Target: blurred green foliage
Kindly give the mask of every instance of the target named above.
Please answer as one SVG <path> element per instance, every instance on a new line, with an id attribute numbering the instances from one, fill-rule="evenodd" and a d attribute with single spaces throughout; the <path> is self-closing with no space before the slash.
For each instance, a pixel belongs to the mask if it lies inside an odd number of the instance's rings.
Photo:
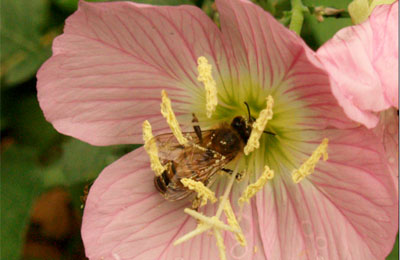
<path id="1" fill-rule="evenodd" d="M 41 178 L 39 169 L 35 163 L 35 156 L 36 152 L 34 148 L 19 145 L 15 145 L 2 153 L 1 174 L 1 221 L 1 250 L 1 259 L 19 259 L 29 218 L 29 214 L 34 200 L 39 194 L 42 188 Z"/>
<path id="2" fill-rule="evenodd" d="M 49 2 L 45 0 L 15 1 L 16 0 L 2 0 L 1 25 L 1 74 L 4 79 L 3 87 L 17 84 L 27 80 L 36 73 L 37 68 L 51 55 L 50 49 L 52 37 L 55 32 L 51 30 L 45 32 L 46 21 L 49 16 Z M 26 15 L 28 13 L 33 15 Z"/>
<path id="3" fill-rule="evenodd" d="M 27 1 L 1 0 L 1 100 L 1 132 L 2 136 L 1 149 L 1 259 L 14 260 L 21 259 L 22 246 L 28 226 L 31 207 L 38 195 L 50 188 L 60 186 L 67 188 L 72 196 L 73 206 L 80 211 L 81 199 L 85 185 L 90 185 L 101 171 L 105 167 L 126 153 L 135 149 L 135 145 L 126 146 L 96 147 L 57 133 L 51 125 L 44 118 L 36 98 L 35 75 L 40 66 L 51 54 L 51 45 L 53 38 L 62 33 L 64 20 L 77 9 L 78 0 L 31 0 Z M 352 24 L 346 10 L 349 0 L 304 0 L 303 2 L 311 11 L 306 15 L 302 31 L 302 36 L 312 49 L 316 49 L 329 39 L 340 29 Z M 140 0 L 135 2 L 162 5 L 193 4 L 203 9 L 215 22 L 219 19 L 212 0 Z M 290 0 L 252 0 L 286 24 L 290 18 Z M 318 14 L 314 11 L 319 7 L 332 7 L 345 10 L 336 16 L 324 17 L 322 22 L 317 20 Z M 392 252 L 387 259 L 398 259 L 398 239 Z"/>
<path id="4" fill-rule="evenodd" d="M 394 246 L 391 253 L 390 253 L 386 259 L 387 260 L 398 260 L 399 258 L 399 235 L 398 235 L 395 242 Z"/>

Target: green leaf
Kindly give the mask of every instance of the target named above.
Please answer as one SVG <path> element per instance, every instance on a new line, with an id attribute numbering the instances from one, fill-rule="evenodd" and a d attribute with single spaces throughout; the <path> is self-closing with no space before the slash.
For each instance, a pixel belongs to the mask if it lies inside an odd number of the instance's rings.
<path id="1" fill-rule="evenodd" d="M 326 7 L 330 7 L 338 9 L 343 9 L 347 10 L 347 7 L 352 0 L 334 0 L 336 1 L 328 0 L 303 0 L 303 4 L 306 6 L 313 7 L 322 6 Z"/>
<path id="2" fill-rule="evenodd" d="M 315 50 L 328 40 L 333 37 L 336 32 L 345 27 L 353 25 L 346 11 L 347 7 L 351 0 L 339 0 L 335 1 L 327 0 L 303 0 L 303 4 L 309 8 L 311 13 L 305 14 L 305 17 L 301 35 L 308 45 Z M 326 7 L 345 10 L 345 12 L 338 16 L 338 18 L 332 16 L 323 18 L 323 22 L 319 22 L 312 12 L 315 7 Z"/>
<path id="3" fill-rule="evenodd" d="M 1 32 L 0 37 L 1 43 L 1 77 L 5 80 L 3 86 L 11 86 L 25 81 L 35 74 L 38 67 L 51 55 L 50 47 L 51 41 L 54 36 L 52 32 L 46 35 L 41 32 L 48 14 L 48 1 L 44 0 L 16 1 L 14 0 L 2 0 L 1 25 Z"/>
<path id="4" fill-rule="evenodd" d="M 1 164 L 1 203 L 2 207 L 1 214 L 1 259 L 14 260 L 20 259 L 23 244 L 29 221 L 30 211 L 34 200 L 39 194 L 42 188 L 42 184 L 40 178 L 40 169 L 35 165 L 36 151 L 32 148 L 28 148 L 14 145 L 2 153 Z"/>
<path id="5" fill-rule="evenodd" d="M 85 181 L 89 181 L 95 179 L 102 170 L 103 168 L 116 159 L 112 154 L 112 147 L 95 147 L 75 139 L 72 139 L 63 145 L 63 153 L 61 165 L 66 179 L 66 184 L 69 185 L 80 182 Z"/>
<path id="6" fill-rule="evenodd" d="M 63 145 L 63 150 L 64 152 L 61 161 L 62 170 L 65 176 L 65 185 L 71 185 L 82 182 L 89 182 L 95 179 L 102 170 L 108 165 L 115 161 L 125 153 L 133 150 L 136 146 L 117 146 L 99 147 L 93 146 L 75 139 L 72 139 Z"/>
<path id="7" fill-rule="evenodd" d="M 156 5 L 177 5 L 190 4 L 194 4 L 192 0 L 132 0 L 132 2 L 142 3 Z M 91 1 L 95 2 L 99 2 L 110 1 L 108 0 L 88 0 Z M 119 0 L 111 0 L 114 1 L 121 1 Z"/>
<path id="8" fill-rule="evenodd" d="M 60 186 L 65 186 L 67 182 L 65 174 L 64 175 L 62 165 L 59 159 L 58 161 L 51 164 L 42 171 L 42 173 L 43 183 L 44 187 L 49 188 Z"/>
<path id="9" fill-rule="evenodd" d="M 273 15 L 275 15 L 276 9 L 276 3 L 272 3 L 274 2 L 270 0 L 252 0 L 252 2 L 253 2 L 261 7 L 265 10 L 272 14 Z"/>
<path id="10" fill-rule="evenodd" d="M 316 49 L 328 40 L 332 38 L 336 32 L 345 27 L 353 25 L 350 18 L 342 18 L 326 17 L 323 22 L 318 22 L 313 15 L 309 14 L 305 14 L 304 24 L 303 25 L 302 36 L 310 47 Z"/>
<path id="11" fill-rule="evenodd" d="M 60 136 L 50 123 L 45 120 L 43 113 L 40 108 L 37 99 L 35 95 L 20 94 L 19 87 L 2 92 L 3 98 L 1 106 L 3 115 L 7 121 L 10 130 L 10 134 L 17 142 L 34 147 L 39 151 L 42 152 L 54 143 Z"/>
<path id="12" fill-rule="evenodd" d="M 399 258 L 399 236 L 398 234 L 393 248 L 391 253 L 390 253 L 386 259 L 387 260 L 398 260 Z"/>

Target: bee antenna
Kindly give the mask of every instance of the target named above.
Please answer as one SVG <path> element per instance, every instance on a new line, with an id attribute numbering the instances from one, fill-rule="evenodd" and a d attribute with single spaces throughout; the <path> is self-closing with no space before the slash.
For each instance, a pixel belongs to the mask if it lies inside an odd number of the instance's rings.
<path id="1" fill-rule="evenodd" d="M 263 133 L 269 134 L 273 136 L 277 135 L 276 134 L 272 132 L 267 131 L 263 131 Z"/>
<path id="2" fill-rule="evenodd" d="M 248 120 L 251 121 L 252 119 L 249 106 L 247 102 L 244 102 L 245 106 L 246 105 L 248 113 Z"/>

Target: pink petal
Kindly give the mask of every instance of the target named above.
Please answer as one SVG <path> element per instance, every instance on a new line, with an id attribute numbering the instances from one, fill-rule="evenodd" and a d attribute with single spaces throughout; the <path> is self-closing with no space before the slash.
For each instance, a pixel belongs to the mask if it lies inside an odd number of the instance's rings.
<path id="1" fill-rule="evenodd" d="M 380 77 L 385 97 L 391 106 L 398 108 L 398 29 L 398 3 L 397 1 L 391 5 L 381 5 L 375 8 L 370 18 L 371 27 L 374 34 L 372 41 L 375 50 L 373 58 L 374 66 Z"/>
<path id="2" fill-rule="evenodd" d="M 274 178 L 271 184 L 267 186 L 263 192 L 257 195 L 257 207 L 259 214 L 261 235 L 264 243 L 265 253 L 268 259 L 363 259 L 367 260 L 384 259 L 391 250 L 397 233 L 398 199 L 384 160 L 381 156 L 383 152 L 379 140 L 369 131 L 360 128 L 352 130 L 327 130 L 319 133 L 318 140 L 300 140 L 309 142 L 309 151 L 316 147 L 323 137 L 329 137 L 329 158 L 327 162 L 319 162 L 315 172 L 298 184 L 294 184 L 291 177 L 292 168 L 280 164 L 280 168 L 276 169 L 280 174 Z M 287 147 L 291 153 L 297 154 L 298 158 L 306 159 L 306 155 Z M 314 137 L 315 133 L 309 135 Z"/>
<path id="3" fill-rule="evenodd" d="M 147 155 L 141 147 L 119 160 L 104 170 L 91 188 L 84 212 L 82 234 L 87 256 L 91 259 L 111 259 L 128 260 L 141 259 L 145 260 L 152 259 L 217 259 L 219 255 L 214 237 L 206 234 L 197 237 L 178 246 L 173 246 L 172 242 L 181 236 L 194 229 L 197 222 L 183 212 L 184 208 L 191 205 L 187 202 L 167 202 L 156 190 L 153 183 L 154 174 L 150 169 Z M 245 259 L 265 259 L 259 234 L 256 211 L 254 207 L 245 207 L 241 225 L 247 239 L 248 244 L 247 248 L 241 248 L 231 234 L 225 233 L 225 243 L 229 260 L 233 256 Z M 218 181 L 214 186 L 220 196 L 223 191 L 226 181 Z M 206 206 L 204 213 L 208 215 L 215 214 L 217 204 Z M 255 245 L 258 249 L 256 254 L 253 250 Z M 235 194 L 240 194 L 236 190 Z"/>
<path id="4" fill-rule="evenodd" d="M 375 112 L 381 111 L 393 106 L 398 107 L 398 34 L 397 21 L 398 17 L 397 2 L 392 6 L 378 6 L 372 15 L 370 19 L 362 24 L 345 28 L 341 30 L 330 40 L 321 47 L 317 53 L 330 75 L 332 91 L 339 103 L 350 118 L 365 125 L 369 128 L 375 127 L 378 122 L 378 117 Z"/>
<path id="5" fill-rule="evenodd" d="M 387 110 L 380 113 L 380 120 L 377 126 L 373 130 L 379 139 L 382 140 L 384 147 L 389 169 L 395 186 L 398 192 L 398 179 L 399 167 L 398 169 L 399 155 L 398 151 L 399 143 L 398 137 L 399 135 L 399 118 L 396 109 L 392 108 Z"/>
<path id="6" fill-rule="evenodd" d="M 298 118 L 302 125 L 307 125 L 308 128 L 324 128 L 329 125 L 343 128 L 351 125 L 331 93 L 328 76 L 315 56 L 300 37 L 283 26 L 268 13 L 250 1 L 243 1 L 217 0 L 216 4 L 220 13 L 221 28 L 225 42 L 230 45 L 233 50 L 231 60 L 232 66 L 235 70 L 234 75 L 238 74 L 236 86 L 249 89 L 252 85 L 255 93 L 273 93 L 276 98 L 273 113 L 290 114 L 294 111 L 307 110 L 303 118 Z"/>
<path id="7" fill-rule="evenodd" d="M 38 73 L 38 95 L 41 107 L 46 117 L 59 131 L 96 145 L 103 145 L 141 142 L 141 123 L 148 118 L 157 133 L 168 127 L 160 115 L 160 93 L 163 88 L 167 90 L 179 114 L 193 111 L 186 111 L 187 103 L 192 102 L 189 98 L 201 85 L 197 80 L 197 57 L 206 55 L 219 73 L 225 62 L 225 55 L 217 27 L 201 10 L 193 6 L 169 7 L 157 7 L 126 2 L 110 3 L 91 3 L 80 1 L 78 10 L 66 22 L 64 33 L 53 42 L 53 56 L 43 65 Z"/>

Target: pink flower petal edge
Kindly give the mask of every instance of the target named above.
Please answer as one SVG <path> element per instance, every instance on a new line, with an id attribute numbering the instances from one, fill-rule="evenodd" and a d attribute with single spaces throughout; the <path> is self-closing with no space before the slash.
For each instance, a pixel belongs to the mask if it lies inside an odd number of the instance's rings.
<path id="1" fill-rule="evenodd" d="M 199 9 L 192 6 L 170 7 L 159 7 L 130 3 L 88 3 L 80 0 L 78 11 L 67 20 L 63 35 L 56 38 L 53 44 L 53 56 L 39 69 L 37 88 L 40 105 L 47 120 L 51 122 L 59 132 L 72 136 L 95 145 L 104 145 L 142 142 L 140 124 L 147 118 L 152 125 L 155 134 L 169 130 L 159 111 L 160 93 L 162 89 L 167 90 L 173 102 L 174 110 L 181 116 L 186 116 L 192 113 L 190 104 L 198 102 L 198 88 L 203 88 L 197 80 L 196 59 L 200 56 L 206 56 L 213 65 L 217 84 L 233 84 L 242 77 L 248 77 L 249 71 L 260 86 L 278 86 L 282 80 L 289 82 L 290 87 L 287 91 L 303 92 L 302 97 L 313 103 L 323 103 L 325 106 L 315 106 L 316 111 L 320 109 L 319 114 L 304 119 L 311 127 L 312 121 L 319 122 L 318 128 L 328 125 L 338 125 L 343 128 L 348 127 L 348 122 L 340 120 L 342 111 L 337 107 L 326 86 L 326 76 L 324 72 L 314 69 L 310 72 L 303 63 L 309 63 L 309 58 L 316 60 L 301 39 L 278 23 L 268 14 L 246 1 L 216 1 L 220 8 L 224 33 L 222 34 L 215 24 Z M 231 14 L 239 14 L 241 19 L 247 19 L 252 26 L 247 26 L 239 20 L 229 18 Z M 232 23 L 244 27 L 239 34 L 228 24 Z M 242 39 L 232 47 L 232 37 Z M 311 80 L 304 86 L 298 86 L 296 82 Z M 252 37 L 251 44 L 243 41 L 244 37 Z M 318 95 L 310 95 L 311 91 L 319 89 Z M 293 72 L 289 77 L 285 76 L 289 69 Z M 263 28 L 260 23 L 267 24 L 269 28 Z M 305 76 L 313 72 L 316 77 Z M 321 120 L 315 121 L 316 116 Z"/>
<path id="2" fill-rule="evenodd" d="M 214 237 L 206 233 L 178 246 L 172 246 L 173 241 L 196 228 L 196 220 L 190 217 L 183 212 L 184 207 L 190 207 L 190 203 L 186 201 L 169 202 L 164 199 L 155 188 L 153 181 L 154 175 L 149 166 L 148 157 L 143 148 L 139 148 L 123 157 L 105 169 L 100 175 L 91 188 L 85 207 L 82 228 L 82 235 L 87 257 L 92 260 L 109 259 L 129 260 L 168 259 L 218 259 L 219 254 Z M 253 205 L 244 207 L 245 214 L 242 219 L 242 229 L 249 245 L 245 248 L 241 247 L 230 233 L 224 233 L 226 252 L 230 259 L 265 259 L 257 223 L 258 223 L 256 211 Z M 222 195 L 225 184 L 223 180 L 215 183 L 213 188 L 218 196 Z M 216 204 L 205 206 L 204 214 L 211 215 L 215 214 Z M 233 194 L 241 194 L 237 189 Z M 258 248 L 257 252 L 254 252 L 254 248 Z M 234 203 L 236 210 L 238 206 Z"/>
<path id="3" fill-rule="evenodd" d="M 378 125 L 373 130 L 376 135 L 379 139 L 383 141 L 387 163 L 398 193 L 399 160 L 399 119 L 396 108 L 392 108 L 385 111 L 380 114 L 380 120 Z"/>
<path id="4" fill-rule="evenodd" d="M 320 132 L 320 137 L 313 140 L 300 140 L 314 146 L 318 144 L 321 138 L 325 137 L 329 139 L 328 151 L 329 155 L 328 161 L 318 163 L 315 172 L 297 185 L 292 182 L 290 174 L 290 168 L 283 166 L 279 169 L 280 175 L 273 179 L 272 183 L 257 195 L 257 207 L 259 214 L 261 235 L 264 243 L 265 253 L 268 259 L 384 259 L 392 249 L 398 227 L 398 201 L 392 177 L 388 173 L 381 146 L 377 145 L 380 141 L 372 132 L 362 128 L 350 130 L 328 130 Z"/>
<path id="5" fill-rule="evenodd" d="M 380 77 L 383 90 L 387 102 L 393 107 L 398 108 L 398 51 L 399 47 L 398 40 L 398 35 L 399 31 L 398 24 L 398 1 L 397 1 L 391 5 L 381 5 L 375 8 L 370 18 L 370 22 L 373 33 L 374 31 L 374 36 L 372 40 L 375 52 L 373 57 L 375 69 Z"/>
<path id="6" fill-rule="evenodd" d="M 391 5 L 383 5 L 376 7 L 371 16 L 367 21 L 359 25 L 348 27 L 341 30 L 330 40 L 321 47 L 317 53 L 323 64 L 330 75 L 332 91 L 340 104 L 348 116 L 352 119 L 363 124 L 369 128 L 375 127 L 378 123 L 379 117 L 376 113 L 387 109 L 392 106 L 398 108 L 398 29 L 397 25 L 398 13 L 398 2 Z"/>
<path id="7" fill-rule="evenodd" d="M 80 1 L 78 11 L 67 19 L 64 33 L 55 39 L 53 46 L 53 55 L 40 69 L 37 75 L 38 81 L 37 86 L 39 102 L 46 118 L 60 132 L 77 138 L 95 145 L 105 145 L 127 143 L 142 143 L 140 124 L 148 118 L 156 134 L 169 129 L 160 113 L 161 90 L 165 89 L 173 101 L 173 105 L 178 115 L 187 112 L 185 108 L 192 100 L 193 93 L 203 86 L 197 80 L 197 57 L 202 56 L 211 57 L 210 61 L 216 69 L 216 81 L 219 77 L 219 67 L 226 63 L 225 55 L 217 26 L 199 9 L 193 6 L 167 7 L 158 7 L 127 2 L 111 3 L 91 3 Z"/>
<path id="8" fill-rule="evenodd" d="M 328 75 L 314 53 L 304 42 L 300 37 L 280 24 L 273 16 L 258 6 L 248 1 L 232 1 L 220 0 L 216 2 L 220 15 L 221 29 L 224 42 L 232 48 L 231 63 L 231 70 L 236 71 L 230 75 L 236 84 L 232 86 L 232 90 L 239 87 L 248 88 L 255 86 L 260 88 L 253 93 L 260 93 L 264 89 L 272 89 L 276 97 L 276 108 L 282 101 L 278 99 L 284 96 L 287 102 L 293 106 L 281 107 L 282 113 L 290 114 L 295 110 L 305 110 L 312 106 L 312 113 L 303 116 L 299 119 L 306 128 L 316 128 L 321 129 L 332 126 L 342 128 L 354 127 L 353 123 L 347 119 L 332 94 L 328 82 Z M 298 107 L 302 104 L 307 107 Z M 235 73 L 240 74 L 237 78 Z"/>

